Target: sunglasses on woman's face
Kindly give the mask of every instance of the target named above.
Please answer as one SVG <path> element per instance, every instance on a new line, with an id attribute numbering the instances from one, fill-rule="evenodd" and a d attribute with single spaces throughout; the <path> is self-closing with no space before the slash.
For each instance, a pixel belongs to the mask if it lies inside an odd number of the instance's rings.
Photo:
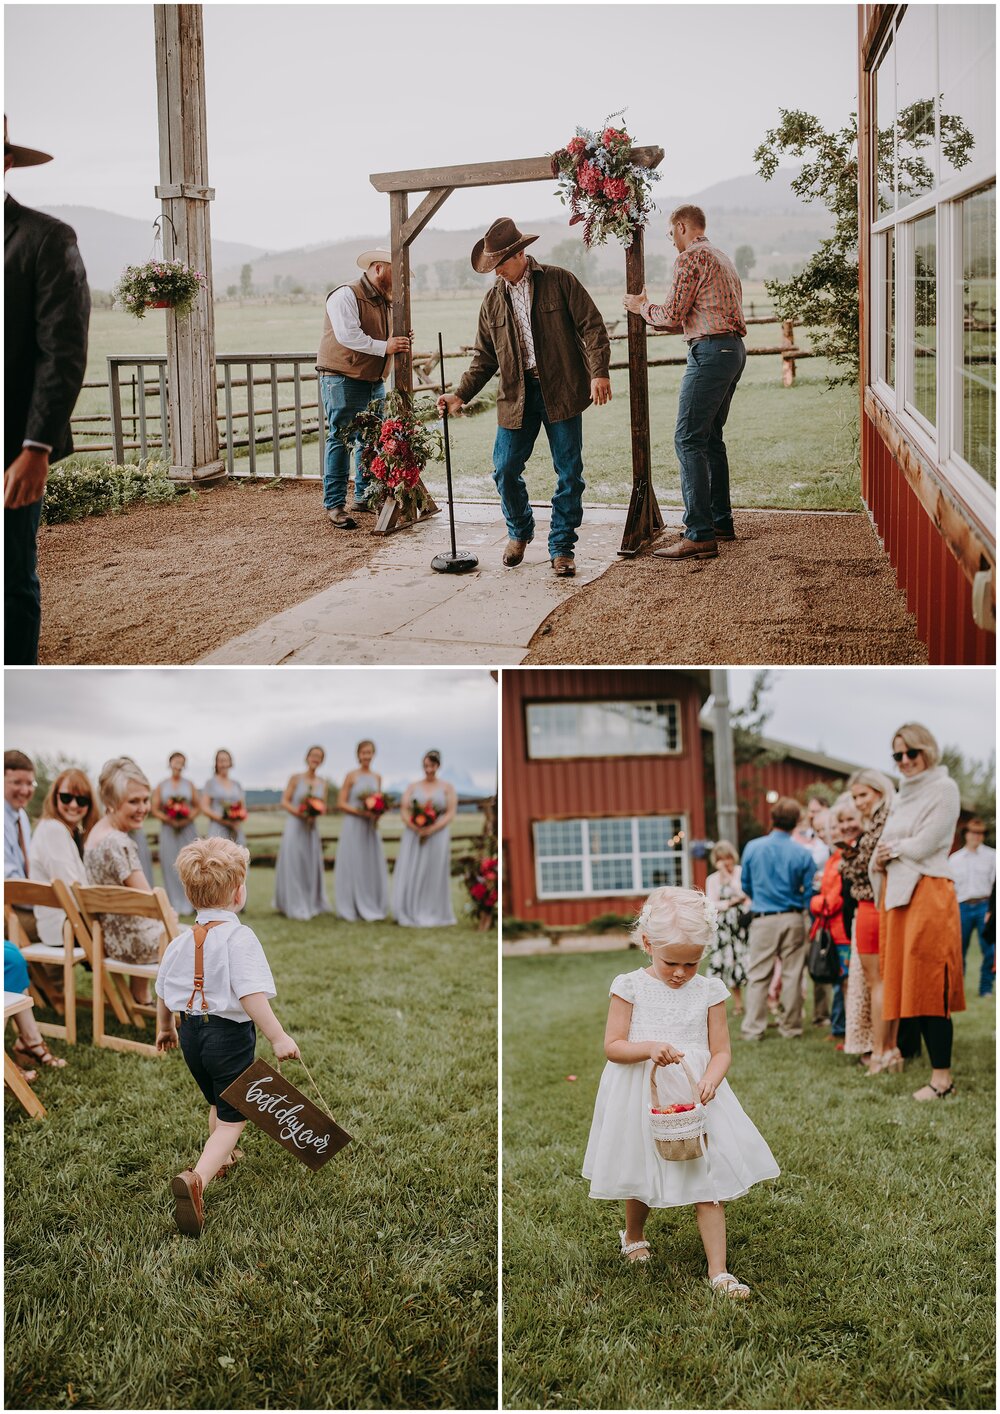
<path id="1" fill-rule="evenodd" d="M 81 808 L 89 807 L 91 803 L 91 797 L 86 795 L 79 795 L 68 792 L 58 792 L 58 799 L 64 806 L 68 806 L 74 803 Z"/>
<path id="2" fill-rule="evenodd" d="M 904 757 L 913 762 L 921 753 L 920 749 L 911 749 L 900 752 L 892 752 L 892 760 L 897 764 L 901 763 Z"/>

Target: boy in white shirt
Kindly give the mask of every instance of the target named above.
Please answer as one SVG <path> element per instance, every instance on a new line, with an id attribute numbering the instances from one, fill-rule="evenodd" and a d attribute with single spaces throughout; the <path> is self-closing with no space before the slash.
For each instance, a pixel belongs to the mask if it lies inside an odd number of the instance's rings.
<path id="1" fill-rule="evenodd" d="M 199 1236 L 204 1224 L 203 1194 L 212 1178 L 221 1176 L 233 1161 L 235 1146 L 247 1121 L 221 1094 L 255 1059 L 256 1023 L 269 1040 L 278 1061 L 300 1057 L 297 1044 L 281 1027 L 268 1001 L 276 995 L 271 972 L 259 940 L 236 916 L 245 903 L 248 850 L 225 838 L 207 837 L 185 846 L 176 857 L 176 870 L 196 914 L 195 927 L 186 929 L 169 944 L 160 963 L 155 988 L 157 995 L 157 1050 L 166 1051 L 179 1045 L 173 1013 L 183 1015 L 179 1041 L 186 1063 L 209 1104 L 209 1138 L 194 1169 L 186 1169 L 171 1180 L 177 1226 L 187 1235 Z"/>

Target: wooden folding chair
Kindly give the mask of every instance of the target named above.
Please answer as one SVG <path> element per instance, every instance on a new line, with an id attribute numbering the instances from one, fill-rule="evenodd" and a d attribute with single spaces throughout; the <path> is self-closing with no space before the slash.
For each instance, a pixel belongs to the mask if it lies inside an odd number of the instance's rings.
<path id="1" fill-rule="evenodd" d="M 17 1065 L 5 1050 L 4 1055 L 4 1085 L 14 1094 L 28 1114 L 35 1118 L 46 1118 L 46 1110 Z M 8 1019 L 22 1012 L 32 1010 L 33 1002 L 30 996 L 20 993 L 12 993 L 4 991 L 4 1015 L 5 1027 Z"/>
<path id="2" fill-rule="evenodd" d="M 44 1035 L 62 1038 L 69 1044 L 77 1044 L 76 1010 L 77 1006 L 75 967 L 88 960 L 88 953 L 75 939 L 74 927 L 69 918 L 64 921 L 62 946 L 54 946 L 32 941 L 24 930 L 17 909 L 41 906 L 66 911 L 67 900 L 74 915 L 77 911 L 64 880 L 55 880 L 50 885 L 31 881 L 7 880 L 4 886 L 4 909 L 7 938 L 19 948 L 28 966 L 32 999 L 36 1005 L 47 1007 L 65 1018 L 63 1023 L 37 1022 L 39 1031 Z M 60 995 L 47 968 L 62 967 L 63 991 Z"/>
<path id="3" fill-rule="evenodd" d="M 111 958 L 105 954 L 102 915 L 141 917 L 159 922 L 163 929 L 159 950 L 160 958 L 177 931 L 165 891 L 159 887 L 149 893 L 120 886 L 84 886 L 73 884 L 73 894 L 92 942 L 92 965 L 94 978 L 93 1041 L 96 1046 L 113 1050 L 133 1052 L 154 1057 L 158 1055 L 154 1044 L 107 1035 L 105 1031 L 105 1010 L 103 999 L 110 983 L 124 1009 L 127 1022 L 140 1030 L 145 1028 L 145 1017 L 157 1015 L 155 1004 L 143 1005 L 135 1002 L 128 985 L 128 977 L 140 977 L 155 980 L 159 964 L 139 964 Z"/>

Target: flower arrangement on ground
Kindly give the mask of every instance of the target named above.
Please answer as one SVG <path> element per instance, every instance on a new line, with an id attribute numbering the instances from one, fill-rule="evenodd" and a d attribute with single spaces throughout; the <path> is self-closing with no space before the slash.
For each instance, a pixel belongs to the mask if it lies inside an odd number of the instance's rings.
<path id="1" fill-rule="evenodd" d="M 557 196 L 571 209 L 570 226 L 583 222 L 583 239 L 587 248 L 603 244 L 613 235 L 626 249 L 631 245 L 636 231 L 644 227 L 656 208 L 651 193 L 652 182 L 660 179 L 660 171 L 643 167 L 631 160 L 632 139 L 624 127 L 613 127 L 609 117 L 603 130 L 596 132 L 580 127 L 566 146 L 551 155 L 553 177 L 557 178 Z"/>
<path id="2" fill-rule="evenodd" d="M 239 801 L 224 804 L 223 809 L 223 817 L 226 823 L 242 822 L 246 820 L 248 814 L 247 809 L 244 803 Z"/>
<path id="3" fill-rule="evenodd" d="M 179 828 L 189 822 L 192 816 L 192 808 L 188 800 L 183 797 L 171 796 L 164 807 L 164 813 L 172 825 Z"/>
<path id="4" fill-rule="evenodd" d="M 379 506 L 392 496 L 408 517 L 414 519 L 431 503 L 420 483 L 426 463 L 443 455 L 443 444 L 440 432 L 419 421 L 408 398 L 396 389 L 388 393 L 383 406 L 374 401 L 350 423 L 341 435 L 348 449 L 360 442 L 362 467 L 369 499 Z"/>
<path id="5" fill-rule="evenodd" d="M 377 819 L 381 817 L 385 812 L 387 808 L 387 803 L 383 794 L 379 792 L 375 792 L 365 797 L 363 803 L 365 810 Z"/>
<path id="6" fill-rule="evenodd" d="M 468 910 L 476 921 L 480 931 L 484 931 L 496 923 L 498 899 L 498 862 L 496 858 L 471 859 L 466 866 L 465 882 L 470 898 Z"/>
<path id="7" fill-rule="evenodd" d="M 307 796 L 300 805 L 298 813 L 307 823 L 311 823 L 318 817 L 325 813 L 325 801 L 317 796 Z"/>
<path id="8" fill-rule="evenodd" d="M 411 821 L 419 830 L 433 824 L 436 820 L 438 813 L 432 802 L 428 801 L 422 804 L 414 800 L 411 806 Z M 425 841 L 426 836 L 420 834 L 419 839 L 422 846 Z"/>
<path id="9" fill-rule="evenodd" d="M 179 317 L 189 313 L 200 291 L 208 286 L 206 276 L 179 260 L 153 260 L 139 266 L 127 266 L 112 292 L 113 298 L 119 306 L 139 319 L 143 318 L 147 309 L 153 307 L 171 307 Z"/>

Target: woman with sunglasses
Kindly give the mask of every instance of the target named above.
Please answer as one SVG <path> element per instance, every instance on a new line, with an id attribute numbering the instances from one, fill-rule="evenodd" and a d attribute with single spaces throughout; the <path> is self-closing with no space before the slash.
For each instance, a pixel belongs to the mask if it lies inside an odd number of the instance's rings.
<path id="1" fill-rule="evenodd" d="M 872 855 L 870 875 L 881 917 L 882 1008 L 884 1021 L 915 1017 L 927 1048 L 932 1069 L 929 1083 L 913 1093 L 917 1101 L 941 1100 L 955 1091 L 951 1073 L 953 1031 L 952 1012 L 965 1010 L 959 907 L 947 860 L 960 814 L 959 789 L 940 762 L 940 749 L 931 732 L 919 723 L 908 723 L 899 728 L 892 739 L 892 754 L 903 780 L 890 808 L 880 842 Z"/>
<path id="2" fill-rule="evenodd" d="M 88 882 L 83 856 L 84 846 L 100 814 L 91 784 L 83 772 L 74 768 L 62 772 L 57 776 L 44 800 L 40 819 L 32 835 L 29 856 L 30 882 L 47 884 L 58 878 L 69 885 L 77 883 L 85 886 Z M 62 947 L 65 915 L 61 909 L 38 907 L 35 911 L 39 940 L 50 947 Z"/>
<path id="3" fill-rule="evenodd" d="M 178 914 L 188 914 L 194 912 L 175 869 L 176 856 L 183 847 L 197 839 L 194 821 L 199 812 L 198 795 L 192 782 L 183 776 L 186 760 L 183 753 L 173 752 L 168 759 L 170 776 L 154 787 L 151 802 L 151 814 L 160 822 L 159 845 L 159 857 L 169 902 Z"/>

